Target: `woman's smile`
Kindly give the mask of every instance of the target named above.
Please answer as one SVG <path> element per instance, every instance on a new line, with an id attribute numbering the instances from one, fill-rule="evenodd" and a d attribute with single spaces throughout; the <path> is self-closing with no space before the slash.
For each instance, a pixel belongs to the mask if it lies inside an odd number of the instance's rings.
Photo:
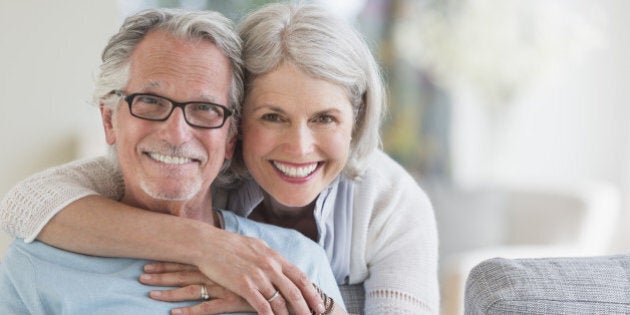
<path id="1" fill-rule="evenodd" d="M 284 175 L 293 178 L 303 178 L 307 177 L 315 172 L 319 165 L 320 164 L 316 162 L 312 163 L 305 163 L 297 165 L 295 164 L 286 163 L 278 161 L 272 161 L 273 166 L 280 172 Z"/>

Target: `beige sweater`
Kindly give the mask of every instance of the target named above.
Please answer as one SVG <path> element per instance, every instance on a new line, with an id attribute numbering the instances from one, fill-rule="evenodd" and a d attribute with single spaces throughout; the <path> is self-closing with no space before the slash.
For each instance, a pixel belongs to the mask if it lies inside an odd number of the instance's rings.
<path id="1" fill-rule="evenodd" d="M 371 156 L 367 164 L 368 168 L 361 181 L 357 181 L 354 190 L 352 242 L 350 276 L 350 284 L 364 282 L 366 297 L 365 314 L 437 314 L 439 307 L 439 293 L 437 277 L 437 233 L 433 209 L 426 195 L 413 179 L 403 168 L 379 150 Z M 50 169 L 27 178 L 11 190 L 0 203 L 0 223 L 5 231 L 28 242 L 33 241 L 48 221 L 68 204 L 87 195 L 98 194 L 117 199 L 122 195 L 124 188 L 122 177 L 117 167 L 106 157 L 78 161 Z"/>

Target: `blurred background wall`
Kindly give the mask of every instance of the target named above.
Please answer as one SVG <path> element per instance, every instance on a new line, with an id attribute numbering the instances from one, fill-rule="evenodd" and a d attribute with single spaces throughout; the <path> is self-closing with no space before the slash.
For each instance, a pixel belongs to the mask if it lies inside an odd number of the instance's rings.
<path id="1" fill-rule="evenodd" d="M 0 5 L 0 145 L 4 147 L 0 164 L 0 194 L 4 195 L 16 183 L 30 174 L 74 159 L 81 154 L 78 145 L 82 136 L 91 137 L 93 142 L 103 143 L 97 108 L 91 105 L 91 96 L 93 77 L 99 64 L 100 54 L 108 38 L 117 28 L 120 14 L 116 2 L 108 1 L 89 2 L 76 0 L 68 1 L 3 1 Z M 4 252 L 9 238 L 2 234 L 0 250 Z"/>
<path id="2" fill-rule="evenodd" d="M 434 202 L 440 233 L 443 288 L 449 288 L 446 262 L 460 253 L 491 249 L 477 259 L 506 253 L 492 248 L 503 246 L 508 230 L 530 235 L 543 235 L 545 227 L 557 232 L 552 240 L 519 240 L 526 245 L 558 242 L 567 244 L 595 233 L 611 236 L 592 246 L 565 252 L 569 254 L 624 253 L 630 246 L 630 232 L 624 227 L 630 218 L 630 133 L 629 127 L 630 71 L 630 2 L 623 0 L 494 0 L 357 0 L 353 1 L 321 1 L 355 24 L 365 35 L 382 66 L 390 93 L 390 112 L 383 130 L 384 148 L 414 174 Z M 117 29 L 124 15 L 149 6 L 178 6 L 215 9 L 234 19 L 267 1 L 43 1 L 0 1 L 0 144 L 4 147 L 0 167 L 0 194 L 4 195 L 15 183 L 33 173 L 77 158 L 102 153 L 104 144 L 97 108 L 91 104 L 92 83 L 106 40 Z M 521 210 L 515 226 L 508 225 L 508 203 Z M 443 292 L 443 301 L 462 298 L 453 295 L 457 288 Z M 1 234 L 0 252 L 6 248 L 9 238 Z M 582 215 L 566 210 L 584 208 Z M 512 255 L 530 255 L 525 249 Z M 566 222 L 575 222 L 574 227 L 563 227 Z M 532 255 L 549 253 L 541 250 Z"/>

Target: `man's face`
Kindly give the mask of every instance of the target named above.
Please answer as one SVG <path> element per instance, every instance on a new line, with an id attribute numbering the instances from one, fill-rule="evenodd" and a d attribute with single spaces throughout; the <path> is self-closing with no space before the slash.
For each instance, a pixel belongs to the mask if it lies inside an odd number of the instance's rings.
<path id="1" fill-rule="evenodd" d="M 186 123 L 181 108 L 175 108 L 168 120 L 161 122 L 143 120 L 132 116 L 126 103 L 121 99 L 115 112 L 102 106 L 102 114 L 108 144 L 117 146 L 117 156 L 125 181 L 125 201 L 130 204 L 150 208 L 157 211 L 166 211 L 163 201 L 192 201 L 201 203 L 208 202 L 210 185 L 217 175 L 225 159 L 232 156 L 234 140 L 228 138 L 229 120 L 219 129 L 204 129 L 192 127 Z M 228 105 L 231 77 L 230 62 L 214 44 L 206 40 L 185 41 L 162 31 L 151 31 L 135 49 L 131 57 L 130 78 L 123 92 L 127 94 L 140 93 L 150 93 L 163 96 L 177 102 L 200 101 Z M 185 217 L 183 213 L 171 213 Z"/>

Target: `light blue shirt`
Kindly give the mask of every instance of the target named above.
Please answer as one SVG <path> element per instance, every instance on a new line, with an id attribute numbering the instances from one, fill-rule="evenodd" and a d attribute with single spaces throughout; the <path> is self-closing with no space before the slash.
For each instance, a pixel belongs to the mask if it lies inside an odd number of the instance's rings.
<path id="1" fill-rule="evenodd" d="M 350 264 L 351 246 L 354 187 L 354 182 L 341 174 L 331 185 L 322 191 L 318 196 L 315 203 L 314 216 L 318 230 L 318 244 L 324 248 L 338 284 L 347 284 L 350 271 Z M 263 189 L 252 179 L 248 179 L 236 189 L 212 194 L 219 197 L 213 201 L 225 209 L 239 209 L 232 211 L 247 218 L 252 212 L 264 199 Z"/>
<path id="2" fill-rule="evenodd" d="M 197 304 L 201 301 L 180 302 L 176 303 L 156 301 L 148 297 L 149 291 L 161 288 L 141 284 L 138 280 L 148 260 L 97 257 L 78 254 L 58 249 L 39 242 L 27 244 L 20 240 L 16 240 L 11 243 L 0 265 L 0 314 L 168 314 L 172 308 Z M 226 230 L 261 239 L 308 275 L 310 279 L 335 300 L 335 303 L 345 308 L 340 293 L 324 252 L 319 246 L 296 231 L 254 222 L 226 211 L 222 211 Z"/>

